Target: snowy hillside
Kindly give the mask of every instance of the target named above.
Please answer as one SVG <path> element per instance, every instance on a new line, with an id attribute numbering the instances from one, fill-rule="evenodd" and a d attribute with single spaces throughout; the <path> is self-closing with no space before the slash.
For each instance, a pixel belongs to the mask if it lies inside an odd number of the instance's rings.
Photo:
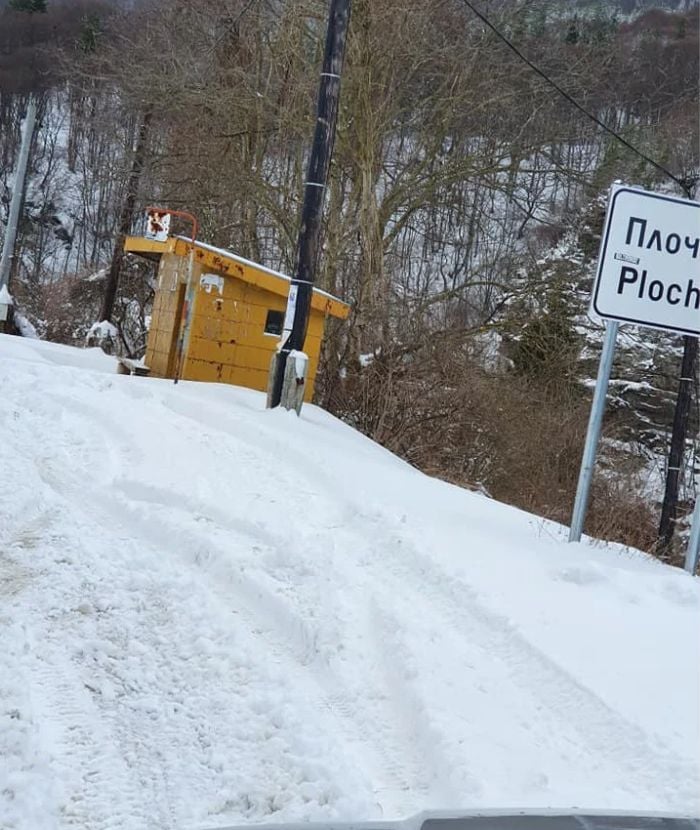
<path id="1" fill-rule="evenodd" d="M 306 406 L 301 419 L 280 411 L 266 412 L 261 394 L 233 388 L 117 376 L 111 357 L 3 335 L 0 339 L 0 443 L 3 459 L 0 517 L 0 828 L 204 828 L 257 820 L 402 817 L 427 807 L 571 807 L 698 811 L 699 581 L 642 555 L 602 546 L 564 544 L 561 528 L 419 473 L 317 408 Z"/>

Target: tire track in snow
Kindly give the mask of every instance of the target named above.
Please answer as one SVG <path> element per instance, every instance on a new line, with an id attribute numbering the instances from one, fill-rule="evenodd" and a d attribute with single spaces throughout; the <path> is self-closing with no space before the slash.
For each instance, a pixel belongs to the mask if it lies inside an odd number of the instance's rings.
<path id="1" fill-rule="evenodd" d="M 144 801 L 139 783 L 115 749 L 117 742 L 112 734 L 95 729 L 97 723 L 104 725 L 105 721 L 98 716 L 89 692 L 79 679 L 79 672 L 76 666 L 69 670 L 63 657 L 50 662 L 38 658 L 34 664 L 32 674 L 38 681 L 34 699 L 45 726 L 50 724 L 55 743 L 52 749 L 57 753 L 51 765 L 59 771 L 67 801 L 62 807 L 62 822 L 65 826 L 95 830 L 148 830 L 154 826 L 152 816 L 145 815 L 142 808 Z M 61 644 L 52 644 L 52 648 L 60 655 Z"/>
<path id="2" fill-rule="evenodd" d="M 114 706 L 101 706 L 99 674 L 101 667 L 90 670 L 79 662 L 81 655 L 66 654 L 66 644 L 75 643 L 78 636 L 70 617 L 79 612 L 74 607 L 78 597 L 84 598 L 86 572 L 75 563 L 89 563 L 90 557 L 82 541 L 94 531 L 81 525 L 69 536 L 57 532 L 55 525 L 59 515 L 64 522 L 64 512 L 60 507 L 71 496 L 73 484 L 49 454 L 46 464 L 37 465 L 39 475 L 55 496 L 55 502 L 32 520 L 16 528 L 10 541 L 10 549 L 30 552 L 32 567 L 22 568 L 23 588 L 30 587 L 32 593 L 24 596 L 23 607 L 32 609 L 27 622 L 33 639 L 41 642 L 41 656 L 30 652 L 31 697 L 35 702 L 42 731 L 51 735 L 51 767 L 57 772 L 64 799 L 61 809 L 61 826 L 102 830 L 149 830 L 153 827 L 175 828 L 167 797 L 163 799 L 164 786 L 151 786 L 151 799 L 144 799 L 143 789 L 162 775 L 162 769 L 139 763 L 139 753 L 132 753 L 132 764 L 126 763 L 124 749 L 133 736 L 125 734 L 124 725 L 114 716 Z M 56 568 L 62 568 L 70 579 L 57 578 Z"/>
<path id="3" fill-rule="evenodd" d="M 464 759 L 446 751 L 443 737 L 430 721 L 430 704 L 419 695 L 410 681 L 409 650 L 401 635 L 403 627 L 399 619 L 373 599 L 371 606 L 372 627 L 374 632 L 373 643 L 379 669 L 398 709 L 406 731 L 413 733 L 415 745 L 419 748 L 422 757 L 430 761 L 429 767 L 434 789 L 440 794 L 439 807 L 471 803 L 481 795 L 482 787 L 464 763 Z"/>
<path id="4" fill-rule="evenodd" d="M 366 541 L 382 552 L 373 560 L 377 578 L 386 578 L 386 571 L 377 567 L 377 561 L 390 569 L 398 590 L 410 590 L 416 604 L 424 602 L 426 595 L 430 600 L 430 609 L 460 637 L 479 645 L 485 653 L 503 662 L 513 683 L 525 692 L 542 703 L 547 712 L 578 732 L 582 742 L 619 769 L 628 769 L 633 779 L 627 787 L 632 794 L 641 791 L 657 793 L 661 801 L 680 798 L 689 801 L 695 797 L 694 766 L 678 756 L 658 738 L 651 739 L 642 729 L 631 723 L 534 645 L 504 617 L 486 607 L 468 584 L 446 573 L 436 562 L 398 534 L 379 530 Z M 665 769 L 668 788 L 659 779 L 659 763 Z M 687 782 L 685 789 L 678 793 L 678 781 Z M 649 758 L 655 758 L 655 764 L 649 765 Z M 355 520 L 352 526 L 364 525 Z"/>
<path id="5" fill-rule="evenodd" d="M 378 695 L 376 704 L 370 703 L 367 685 L 354 669 L 355 678 L 350 683 L 333 673 L 328 662 L 318 655 L 319 625 L 308 624 L 308 608 L 298 614 L 257 579 L 235 567 L 218 545 L 213 545 L 210 535 L 193 533 L 191 529 L 178 526 L 179 513 L 188 516 L 193 504 L 189 500 L 180 508 L 157 503 L 158 488 L 149 488 L 144 492 L 138 484 L 132 491 L 146 496 L 146 504 L 166 511 L 166 517 L 148 512 L 146 516 L 139 507 L 139 499 L 127 498 L 118 505 L 113 499 L 106 500 L 93 492 L 92 497 L 102 509 L 140 535 L 148 544 L 174 551 L 191 566 L 199 559 L 205 566 L 199 570 L 207 578 L 210 589 L 225 606 L 231 607 L 246 622 L 248 629 L 260 638 L 278 666 L 287 667 L 289 678 L 297 678 L 300 666 L 305 670 L 304 695 L 314 708 L 327 711 L 334 717 L 350 750 L 357 753 L 358 763 L 366 764 L 368 756 L 373 759 L 375 793 L 380 798 L 385 816 L 403 815 L 426 807 L 431 797 L 430 781 L 434 779 L 434 770 L 426 764 L 427 756 L 406 726 L 395 714 L 399 704 L 389 690 Z M 245 522 L 228 522 L 253 543 L 270 546 L 274 537 Z M 364 640 L 370 643 L 373 638 L 369 623 L 363 622 Z M 131 488 L 123 482 L 119 485 L 124 496 Z M 200 551 L 194 560 L 191 551 Z M 206 512 L 207 505 L 197 505 Z M 160 495 L 173 497 L 165 491 Z"/>
<path id="6" fill-rule="evenodd" d="M 4 552 L 0 550 L 0 597 L 12 597 L 21 592 L 29 583 L 31 574 L 29 570 L 14 560 L 7 556 Z"/>
<path id="7" fill-rule="evenodd" d="M 103 627 L 97 619 L 78 653 L 69 654 L 66 647 L 79 641 L 79 630 L 86 635 L 82 621 L 84 611 L 74 607 L 79 599 L 86 600 L 89 580 L 77 563 L 91 560 L 82 540 L 90 535 L 86 527 L 79 527 L 69 536 L 59 535 L 50 527 L 58 514 L 54 510 L 39 522 L 44 531 L 44 541 L 38 544 L 30 529 L 19 537 L 23 544 L 31 543 L 40 566 L 33 574 L 31 599 L 33 639 L 41 639 L 41 654 L 32 655 L 31 676 L 37 680 L 33 695 L 45 729 L 54 739 L 52 766 L 60 771 L 65 800 L 62 810 L 62 826 L 100 830 L 148 830 L 153 827 L 174 828 L 174 822 L 161 820 L 169 814 L 155 786 L 149 799 L 143 799 L 144 786 L 154 772 L 126 762 L 123 750 L 123 736 L 118 719 L 111 716 L 113 705 L 103 706 L 100 688 L 105 669 L 103 665 L 90 666 L 85 662 L 91 640 L 90 633 L 105 634 L 99 629 L 110 624 L 107 619 Z M 56 496 L 65 497 L 65 488 L 57 483 Z M 68 552 L 70 559 L 55 558 L 58 550 Z M 61 568 L 70 579 L 58 578 L 55 568 Z"/>
<path id="8" fill-rule="evenodd" d="M 422 798 L 429 775 L 422 768 L 418 754 L 409 741 L 391 731 L 392 714 L 388 709 L 376 714 L 362 702 L 363 684 L 353 689 L 328 676 L 327 669 L 317 662 L 316 644 L 319 630 L 308 625 L 303 617 L 294 614 L 285 603 L 248 575 L 229 569 L 224 578 L 235 585 L 238 599 L 243 598 L 247 608 L 249 629 L 263 638 L 268 649 L 272 646 L 277 664 L 290 666 L 292 677 L 301 664 L 313 678 L 315 689 L 306 695 L 314 698 L 314 706 L 331 713 L 343 732 L 348 746 L 362 749 L 357 757 L 358 764 L 366 764 L 367 755 L 374 756 L 378 778 L 384 778 L 384 785 L 377 787 L 386 814 L 405 814 L 413 796 L 416 809 L 426 806 Z M 164 541 L 176 535 L 175 547 L 180 553 L 186 548 L 203 551 L 212 545 L 209 537 L 173 531 L 172 523 L 150 513 L 146 518 L 132 506 L 140 504 L 177 511 L 172 502 L 174 494 L 170 491 L 121 479 L 117 485 L 127 502 L 120 505 L 107 493 L 97 488 L 85 490 L 85 482 L 51 465 L 50 471 L 44 470 L 41 478 L 61 496 L 72 490 L 80 505 L 93 504 L 102 514 L 117 520 L 130 534 L 138 527 L 145 540 L 162 550 Z M 280 541 L 256 524 L 242 520 L 226 521 L 224 512 L 185 497 L 180 499 L 184 513 L 196 512 L 216 527 L 221 521 L 225 527 L 263 545 L 274 546 Z M 114 442 L 110 426 L 105 426 L 98 410 L 93 408 L 88 414 L 80 403 L 65 396 L 56 396 L 64 407 L 70 408 L 88 427 L 93 437 L 102 434 L 107 446 Z M 220 589 L 221 575 L 213 571 L 210 576 L 211 586 L 226 605 L 231 605 L 232 595 Z M 197 418 L 182 414 L 190 430 L 196 431 Z M 110 455 L 112 469 L 118 468 L 116 452 L 112 447 Z M 131 442 L 129 456 L 134 457 L 136 448 Z M 116 434 L 121 438 L 124 433 L 120 428 Z M 358 732 L 358 722 L 366 727 Z M 406 776 L 406 768 L 411 769 L 410 778 Z M 196 564 L 186 555 L 189 565 Z"/>
<path id="9" fill-rule="evenodd" d="M 469 586 L 444 572 L 432 559 L 411 546 L 402 543 L 397 535 L 383 531 L 376 536 L 354 533 L 370 551 L 380 548 L 381 566 L 369 563 L 377 579 L 386 579 L 386 566 L 401 591 L 409 590 L 416 602 L 424 602 L 426 593 L 432 601 L 431 607 L 459 637 L 468 636 L 471 642 L 479 642 L 484 652 L 495 657 L 507 666 L 512 682 L 531 696 L 542 699 L 547 710 L 578 730 L 583 741 L 604 757 L 626 769 L 631 769 L 633 780 L 651 792 L 659 792 L 658 760 L 667 768 L 667 779 L 692 781 L 693 770 L 689 764 L 629 722 L 619 713 L 612 709 L 591 690 L 585 687 L 510 625 L 506 619 L 484 606 Z M 349 502 L 332 477 L 325 475 L 333 485 L 333 491 L 348 504 L 348 523 L 354 526 L 366 518 Z M 309 654 L 304 643 L 313 642 L 303 628 L 291 637 L 294 649 L 308 662 Z M 270 607 L 262 602 L 253 616 L 269 622 Z M 173 407 L 178 414 L 196 424 L 202 422 L 201 418 L 182 412 L 194 402 L 188 402 L 186 407 Z M 284 648 L 289 649 L 289 634 L 277 619 L 274 628 L 282 631 Z M 338 711 L 353 704 L 342 700 L 338 704 Z M 651 770 L 647 768 L 647 758 L 657 758 Z M 252 601 L 255 606 L 255 588 L 249 584 L 253 594 Z M 631 754 L 638 760 L 631 762 Z"/>

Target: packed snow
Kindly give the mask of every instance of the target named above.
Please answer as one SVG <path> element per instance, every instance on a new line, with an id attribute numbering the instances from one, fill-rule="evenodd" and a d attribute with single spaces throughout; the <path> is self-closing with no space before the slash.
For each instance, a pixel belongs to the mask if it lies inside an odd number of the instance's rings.
<path id="1" fill-rule="evenodd" d="M 301 414 L 265 410 L 263 394 L 232 387 L 116 375 L 115 360 L 94 349 L 81 350 L 0 335 L 0 442 L 3 464 L 0 492 L 0 828 L 140 830 L 213 827 L 257 821 L 401 818 L 426 808 L 557 807 L 698 812 L 700 675 L 698 580 L 631 550 L 591 543 L 567 545 L 563 528 L 420 473 L 318 408 L 306 405 Z"/>

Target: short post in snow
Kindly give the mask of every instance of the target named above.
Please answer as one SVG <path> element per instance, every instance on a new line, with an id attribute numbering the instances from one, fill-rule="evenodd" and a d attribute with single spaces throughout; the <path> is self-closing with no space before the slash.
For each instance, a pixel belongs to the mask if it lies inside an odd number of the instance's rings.
<path id="1" fill-rule="evenodd" d="M 685 570 L 692 575 L 695 573 L 700 555 L 700 491 L 696 495 L 695 506 L 692 519 L 691 528 L 691 532 L 685 560 Z"/>
<path id="2" fill-rule="evenodd" d="M 606 330 L 584 448 L 569 536 L 569 542 L 579 542 L 582 535 L 588 505 L 597 449 L 601 431 L 606 399 L 614 356 L 619 323 L 614 321 L 606 321 Z"/>
<path id="3" fill-rule="evenodd" d="M 308 354 L 298 351 L 291 351 L 288 355 L 285 365 L 283 382 L 281 394 L 280 405 L 287 410 L 294 410 L 299 416 L 303 405 L 308 365 Z M 274 372 L 271 372 L 268 379 L 267 400 L 267 408 L 271 408 L 274 380 Z"/>
<path id="4" fill-rule="evenodd" d="M 5 284 L 0 287 L 0 333 L 11 333 L 13 317 L 12 312 L 14 301 Z"/>

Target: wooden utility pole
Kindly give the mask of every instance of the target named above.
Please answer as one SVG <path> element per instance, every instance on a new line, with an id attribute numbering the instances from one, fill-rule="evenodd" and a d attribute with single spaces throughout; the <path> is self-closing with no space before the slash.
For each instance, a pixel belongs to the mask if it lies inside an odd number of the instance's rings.
<path id="1" fill-rule="evenodd" d="M 670 555 L 674 534 L 683 462 L 695 380 L 698 354 L 698 338 L 685 335 L 679 383 L 673 423 L 663 503 L 657 542 L 658 552 L 663 555 Z M 688 199 L 693 199 L 699 182 L 694 179 L 684 191 Z"/>
<path id="2" fill-rule="evenodd" d="M 299 410 L 303 392 L 304 378 L 294 373 L 285 372 L 290 352 L 303 350 L 307 329 L 318 255 L 324 200 L 335 136 L 339 101 L 340 85 L 352 0 L 331 0 L 327 30 L 323 65 L 319 88 L 316 125 L 305 185 L 301 222 L 297 244 L 296 273 L 291 283 L 280 348 L 272 362 L 268 407 L 277 407 L 282 400 L 286 374 L 288 383 L 298 385 L 297 395 L 284 394 L 285 406 Z"/>
<path id="3" fill-rule="evenodd" d="M 126 193 L 120 216 L 117 237 L 106 282 L 99 318 L 99 322 L 111 320 L 118 287 L 122 263 L 124 256 L 124 242 L 131 228 L 139 185 L 144 163 L 148 138 L 152 116 L 151 111 L 146 111 L 139 129 L 131 169 L 127 182 Z"/>
<path id="4" fill-rule="evenodd" d="M 679 383 L 671 439 L 664 497 L 658 535 L 659 553 L 670 554 L 674 533 L 683 461 L 694 386 L 698 352 L 698 338 L 685 336 Z"/>

